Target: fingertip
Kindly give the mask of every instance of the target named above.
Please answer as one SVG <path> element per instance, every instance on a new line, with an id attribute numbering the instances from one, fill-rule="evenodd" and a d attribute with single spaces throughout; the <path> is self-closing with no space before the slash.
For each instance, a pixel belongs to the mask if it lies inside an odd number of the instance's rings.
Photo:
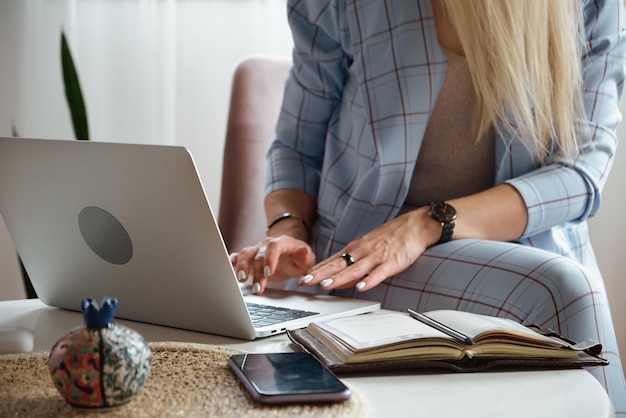
<path id="1" fill-rule="evenodd" d="M 365 289 L 367 285 L 368 284 L 364 281 L 361 281 L 355 285 L 355 288 L 359 291 L 361 291 Z"/>
<path id="2" fill-rule="evenodd" d="M 257 283 L 254 283 L 252 289 L 252 293 L 256 294 L 260 294 L 262 290 L 261 288 L 261 284 L 259 282 L 255 282 Z"/>
<path id="3" fill-rule="evenodd" d="M 328 278 L 321 281 L 320 284 L 323 288 L 327 288 L 331 286 L 334 282 L 334 279 L 332 278 Z"/>
<path id="4" fill-rule="evenodd" d="M 309 283 L 313 280 L 314 276 L 310 274 L 306 274 L 308 275 L 303 276 L 298 279 L 298 284 L 301 285 L 305 285 Z"/>

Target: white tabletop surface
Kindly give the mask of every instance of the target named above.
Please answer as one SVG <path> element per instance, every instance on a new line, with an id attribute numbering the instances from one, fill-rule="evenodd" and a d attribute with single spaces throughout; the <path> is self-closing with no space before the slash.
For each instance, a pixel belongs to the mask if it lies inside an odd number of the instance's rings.
<path id="1" fill-rule="evenodd" d="M 614 417 L 612 406 L 606 393 L 599 383 L 585 370 L 565 370 L 559 371 L 497 372 L 462 374 L 453 373 L 433 374 L 401 374 L 340 377 L 346 382 L 356 388 L 368 398 L 372 417 L 395 417 L 408 416 L 425 418 L 430 417 L 502 417 L 569 418 Z M 34 350 L 49 350 L 57 339 L 71 328 L 82 325 L 82 314 L 50 307 L 37 300 L 0 301 L 0 332 L 15 327 L 25 327 L 34 331 Z M 293 351 L 286 336 L 271 337 L 251 342 L 171 328 L 117 319 L 117 322 L 137 330 L 148 341 L 173 341 L 215 344 L 251 352 L 276 352 Z"/>

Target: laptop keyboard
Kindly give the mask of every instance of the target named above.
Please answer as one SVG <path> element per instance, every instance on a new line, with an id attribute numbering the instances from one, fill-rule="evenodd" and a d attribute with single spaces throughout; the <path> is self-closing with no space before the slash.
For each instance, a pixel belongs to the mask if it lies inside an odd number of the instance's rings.
<path id="1" fill-rule="evenodd" d="M 311 316 L 317 314 L 317 312 L 313 312 L 301 310 L 278 307 L 274 306 L 251 303 L 247 302 L 247 306 L 250 316 L 255 327 L 260 327 L 267 326 L 279 323 Z"/>

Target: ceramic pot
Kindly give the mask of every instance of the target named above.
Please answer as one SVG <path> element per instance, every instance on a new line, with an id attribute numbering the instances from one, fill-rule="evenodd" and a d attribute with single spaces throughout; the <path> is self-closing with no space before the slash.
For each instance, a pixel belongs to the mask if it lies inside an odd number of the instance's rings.
<path id="1" fill-rule="evenodd" d="M 113 320 L 118 300 L 105 297 L 99 307 L 92 299 L 84 299 L 81 304 L 85 325 L 72 329 L 58 340 L 51 349 L 48 365 L 55 387 L 69 404 L 78 408 L 111 408 L 121 406 L 131 401 L 134 396 L 138 394 L 146 382 L 150 372 L 151 352 L 147 343 L 139 333 L 127 327 L 115 324 Z"/>

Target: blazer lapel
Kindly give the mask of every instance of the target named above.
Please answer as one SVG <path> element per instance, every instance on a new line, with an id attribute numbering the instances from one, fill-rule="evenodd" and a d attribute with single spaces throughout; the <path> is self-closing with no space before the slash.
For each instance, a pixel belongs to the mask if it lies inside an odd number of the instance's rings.
<path id="1" fill-rule="evenodd" d="M 404 201 L 429 117 L 439 93 L 445 74 L 447 59 L 437 40 L 432 13 L 431 0 L 391 0 L 368 2 L 356 0 L 347 0 L 347 18 L 351 45 L 350 50 L 353 56 L 352 70 L 358 81 L 377 153 L 376 159 L 380 172 L 371 203 L 388 205 L 393 201 L 393 209 L 386 214 L 384 221 L 393 217 Z"/>

